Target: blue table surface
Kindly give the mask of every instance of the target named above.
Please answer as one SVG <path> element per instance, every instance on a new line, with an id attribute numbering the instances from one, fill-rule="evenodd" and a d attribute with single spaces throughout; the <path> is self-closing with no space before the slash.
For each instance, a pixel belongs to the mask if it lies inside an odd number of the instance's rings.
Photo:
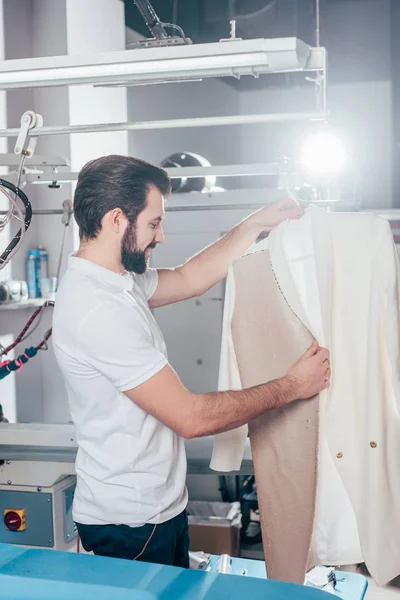
<path id="1" fill-rule="evenodd" d="M 159 565 L 45 550 L 19 548 L 15 546 L 0 544 L 0 599 L 5 600 L 55 600 L 68 600 L 72 598 L 82 600 L 185 600 L 215 600 L 219 599 L 246 600 L 246 595 L 256 600 L 330 600 L 326 592 L 302 586 L 268 580 L 262 574 L 263 563 L 252 565 L 252 572 L 248 577 L 201 572 Z M 346 600 L 361 600 L 366 588 L 365 578 L 345 573 L 346 581 L 343 585 L 349 593 L 340 596 Z M 361 586 L 354 585 L 354 593 L 350 595 L 350 589 L 359 578 L 364 581 L 364 592 L 360 595 Z M 258 561 L 244 561 L 247 565 Z"/>

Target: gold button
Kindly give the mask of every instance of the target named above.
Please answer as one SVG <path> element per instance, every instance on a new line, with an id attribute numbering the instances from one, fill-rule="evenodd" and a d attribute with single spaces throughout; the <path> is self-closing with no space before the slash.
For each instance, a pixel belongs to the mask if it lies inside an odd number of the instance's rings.
<path id="1" fill-rule="evenodd" d="M 343 453 L 342 452 L 338 452 L 336 456 L 337 456 L 338 460 L 339 459 L 343 457 Z"/>
<path id="2" fill-rule="evenodd" d="M 371 448 L 375 448 L 377 447 L 377 443 L 375 441 L 371 441 L 370 444 Z"/>

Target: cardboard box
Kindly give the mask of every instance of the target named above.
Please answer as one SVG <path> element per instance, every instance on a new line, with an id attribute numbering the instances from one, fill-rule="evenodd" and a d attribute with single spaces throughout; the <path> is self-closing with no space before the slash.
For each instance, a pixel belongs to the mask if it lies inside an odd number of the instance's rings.
<path id="1" fill-rule="evenodd" d="M 196 501 L 198 502 L 189 502 L 187 509 L 189 525 L 190 545 L 190 550 L 194 552 L 202 551 L 206 553 L 216 555 L 227 554 L 231 556 L 236 557 L 240 555 L 240 538 L 241 518 L 240 503 L 204 502 Z"/>

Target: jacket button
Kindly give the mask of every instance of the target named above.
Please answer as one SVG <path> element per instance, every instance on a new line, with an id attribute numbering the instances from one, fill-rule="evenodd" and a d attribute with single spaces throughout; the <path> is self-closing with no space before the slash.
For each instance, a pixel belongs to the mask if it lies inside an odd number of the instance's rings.
<path id="1" fill-rule="evenodd" d="M 375 448 L 377 447 L 377 443 L 375 441 L 371 441 L 370 444 L 371 448 Z"/>
<path id="2" fill-rule="evenodd" d="M 338 452 L 336 456 L 337 456 L 338 459 L 341 459 L 343 457 L 343 453 L 342 452 Z"/>

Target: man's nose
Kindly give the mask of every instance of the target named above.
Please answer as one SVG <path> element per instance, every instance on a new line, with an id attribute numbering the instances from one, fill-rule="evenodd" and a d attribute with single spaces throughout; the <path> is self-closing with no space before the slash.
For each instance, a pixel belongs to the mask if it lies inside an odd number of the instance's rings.
<path id="1" fill-rule="evenodd" d="M 155 241 L 157 244 L 165 242 L 164 241 L 164 234 L 163 230 L 161 226 L 159 226 L 156 234 Z"/>

